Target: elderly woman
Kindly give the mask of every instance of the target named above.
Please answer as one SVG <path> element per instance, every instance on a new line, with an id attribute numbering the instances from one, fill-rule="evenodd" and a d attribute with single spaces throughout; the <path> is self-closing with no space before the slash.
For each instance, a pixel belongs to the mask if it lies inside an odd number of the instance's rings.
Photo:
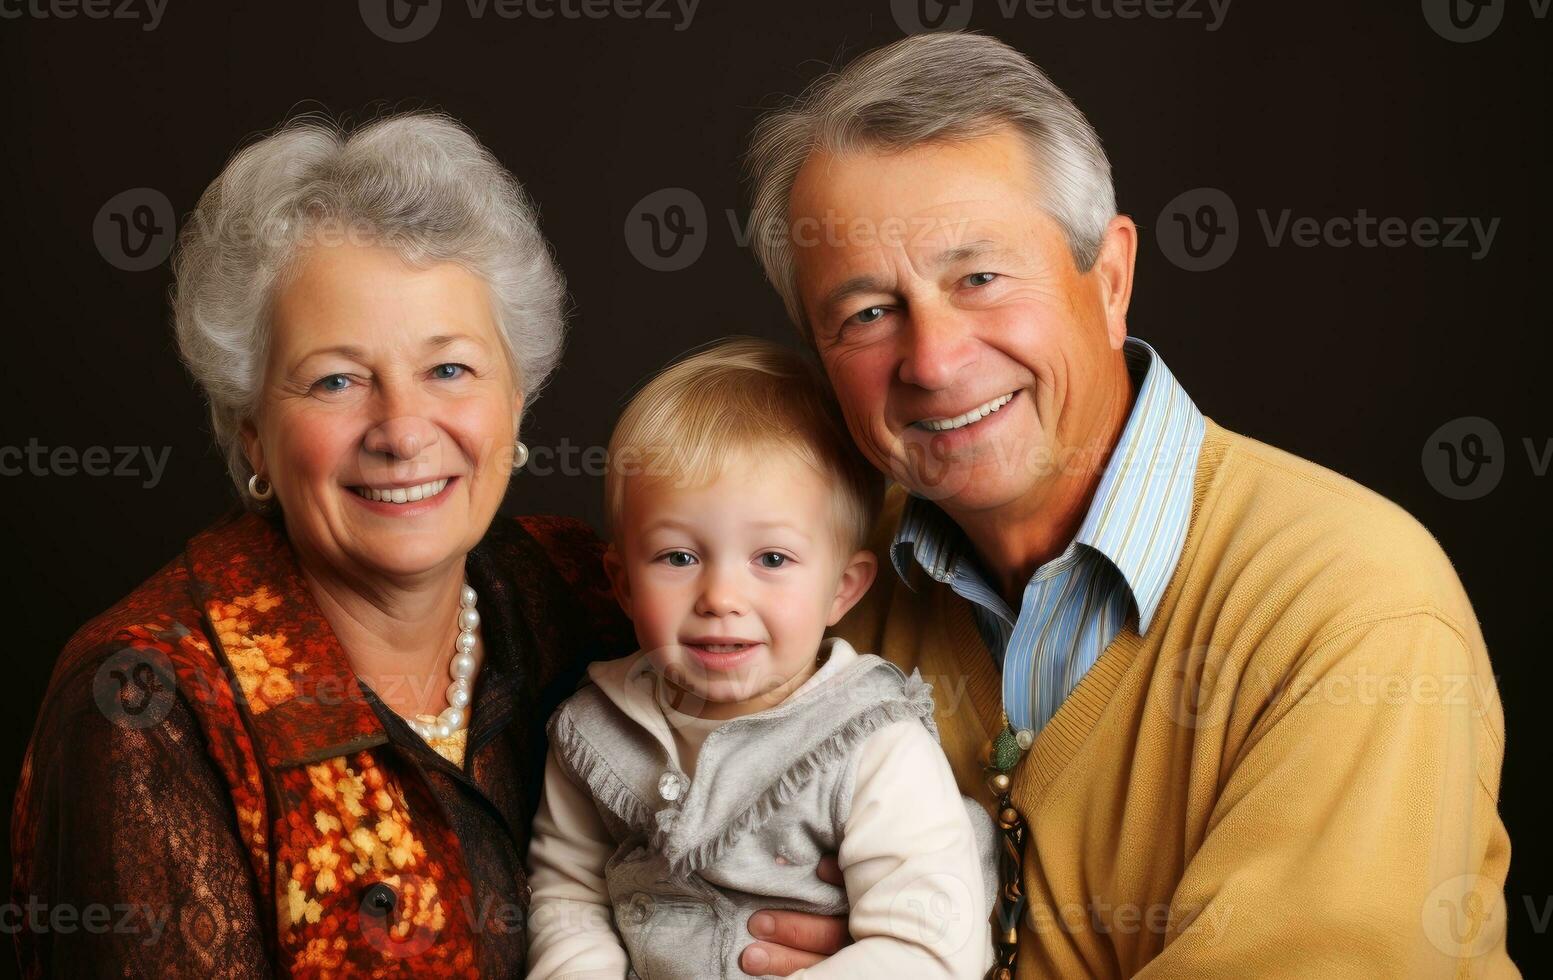
<path id="1" fill-rule="evenodd" d="M 512 474 L 527 457 L 518 426 L 561 351 L 563 285 L 522 190 L 486 149 L 455 123 L 434 115 L 399 115 L 347 134 L 313 120 L 293 124 L 239 153 L 206 192 L 185 230 L 176 262 L 175 321 L 182 356 L 209 399 L 214 433 L 247 508 L 196 535 L 164 568 L 75 635 L 58 662 L 21 776 L 13 829 L 22 967 L 31 974 L 512 976 L 522 974 L 527 893 L 523 860 L 544 757 L 543 720 L 588 660 L 626 652 L 630 633 L 603 585 L 598 542 L 583 525 L 561 519 L 495 519 Z"/>

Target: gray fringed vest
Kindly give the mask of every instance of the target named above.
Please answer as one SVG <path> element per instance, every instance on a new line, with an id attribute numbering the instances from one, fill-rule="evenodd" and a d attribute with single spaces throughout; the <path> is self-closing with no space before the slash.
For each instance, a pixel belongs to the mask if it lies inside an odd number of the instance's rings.
<path id="1" fill-rule="evenodd" d="M 693 780 L 672 763 L 663 745 L 624 713 L 594 685 L 585 686 L 559 709 L 548 725 L 551 745 L 570 776 L 589 790 L 617 847 L 604 868 L 616 925 L 640 980 L 679 978 L 747 978 L 736 962 L 749 937 L 747 918 L 760 908 L 788 908 L 824 914 L 846 913 L 846 892 L 819 879 L 814 870 L 821 855 L 837 852 L 850 810 L 855 767 L 847 762 L 870 734 L 893 722 L 917 718 L 937 740 L 930 685 L 873 654 L 862 654 L 827 677 L 823 665 L 813 686 L 774 708 L 725 722 L 708 735 L 700 751 Z M 992 826 L 983 808 L 967 800 L 980 851 L 990 869 Z"/>

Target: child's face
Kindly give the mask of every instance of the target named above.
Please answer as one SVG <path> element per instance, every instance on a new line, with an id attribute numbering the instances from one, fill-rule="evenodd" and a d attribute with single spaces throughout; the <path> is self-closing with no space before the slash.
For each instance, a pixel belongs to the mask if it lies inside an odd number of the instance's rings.
<path id="1" fill-rule="evenodd" d="M 877 564 L 872 552 L 843 553 L 836 530 L 832 494 L 821 474 L 791 453 L 775 448 L 734 455 L 720 476 L 701 488 L 677 486 L 673 478 L 628 477 L 616 541 L 605 558 L 617 595 L 655 669 L 685 696 L 674 705 L 679 711 L 707 718 L 732 718 L 773 706 L 810 676 L 824 629 L 838 621 L 869 587 Z"/>

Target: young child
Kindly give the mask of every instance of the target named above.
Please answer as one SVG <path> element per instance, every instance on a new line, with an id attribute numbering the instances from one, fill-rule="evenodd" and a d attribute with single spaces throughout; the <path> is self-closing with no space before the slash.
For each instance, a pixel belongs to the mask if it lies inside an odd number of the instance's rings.
<path id="1" fill-rule="evenodd" d="M 854 450 L 817 372 L 796 353 L 759 340 L 727 340 L 662 372 L 628 404 L 611 439 L 605 491 L 612 539 L 605 563 L 622 606 L 635 625 L 641 653 L 589 667 L 590 681 L 549 720 L 550 753 L 530 851 L 529 977 L 744 978 L 739 954 L 751 941 L 747 919 L 763 907 L 847 915 L 853 944 L 796 977 L 980 978 L 990 965 L 991 822 L 980 806 L 963 800 L 937 742 L 930 689 L 920 678 L 824 634 L 865 594 L 878 562 L 863 546 L 880 501 L 879 479 Z M 822 882 L 815 869 L 824 854 L 837 854 L 846 889 Z"/>

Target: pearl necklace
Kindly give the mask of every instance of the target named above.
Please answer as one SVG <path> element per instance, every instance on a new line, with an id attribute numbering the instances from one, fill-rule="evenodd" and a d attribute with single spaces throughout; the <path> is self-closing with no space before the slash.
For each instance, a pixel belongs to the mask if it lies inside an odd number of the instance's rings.
<path id="1" fill-rule="evenodd" d="M 451 682 L 446 690 L 447 707 L 431 722 L 414 719 L 407 719 L 411 728 L 425 740 L 446 739 L 467 724 L 467 711 L 472 699 L 473 680 L 479 666 L 475 655 L 476 641 L 475 632 L 481 621 L 476 609 L 477 593 L 465 582 L 460 592 L 460 608 L 457 619 L 460 632 L 455 642 L 455 655 L 448 666 Z"/>

